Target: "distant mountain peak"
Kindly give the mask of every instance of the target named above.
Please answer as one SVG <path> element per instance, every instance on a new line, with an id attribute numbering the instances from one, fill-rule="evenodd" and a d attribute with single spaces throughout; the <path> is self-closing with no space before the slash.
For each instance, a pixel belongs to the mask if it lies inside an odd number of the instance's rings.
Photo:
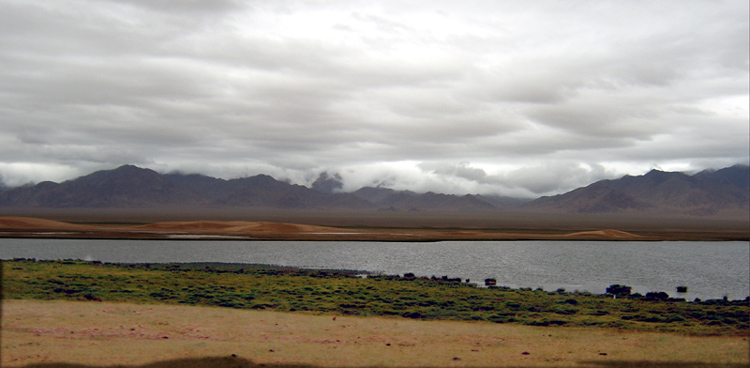
<path id="1" fill-rule="evenodd" d="M 595 213 L 645 211 L 676 215 L 711 215 L 724 213 L 737 215 L 747 211 L 750 207 L 750 193 L 747 188 L 750 174 L 747 167 L 739 167 L 734 169 L 728 168 L 712 172 L 706 171 L 692 176 L 679 172 L 666 172 L 654 169 L 641 176 L 627 176 L 613 180 L 603 180 L 567 193 L 551 197 L 544 197 L 528 203 L 524 208 L 537 211 L 580 212 Z"/>
<path id="2" fill-rule="evenodd" d="M 747 216 L 750 211 L 750 167 L 738 165 L 714 171 L 707 170 L 691 176 L 682 173 L 653 170 L 642 176 L 625 176 L 619 179 L 599 181 L 563 194 L 531 201 L 471 194 L 457 195 L 429 192 L 421 194 L 382 187 L 365 187 L 351 193 L 341 193 L 342 181 L 339 175 L 325 172 L 318 177 L 310 188 L 277 180 L 266 174 L 228 180 L 215 178 L 198 174 L 160 174 L 155 171 L 133 165 L 123 165 L 111 170 L 102 170 L 63 183 L 43 182 L 35 185 L 0 190 L 0 207 L 29 208 L 153 208 L 162 206 L 185 207 L 243 207 L 289 209 L 341 210 L 438 211 L 480 211 L 516 209 L 556 213 L 650 213 L 662 215 L 715 216 Z"/>

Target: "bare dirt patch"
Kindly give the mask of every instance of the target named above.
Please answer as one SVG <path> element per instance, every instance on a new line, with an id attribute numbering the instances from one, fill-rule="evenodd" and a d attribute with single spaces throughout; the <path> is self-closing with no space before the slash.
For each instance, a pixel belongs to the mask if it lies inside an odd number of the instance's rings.
<path id="1" fill-rule="evenodd" d="M 708 366 L 736 367 L 747 366 L 750 348 L 746 337 L 693 337 L 664 334 L 623 332 L 605 329 L 549 328 L 482 323 L 418 321 L 395 318 L 370 318 L 238 310 L 219 308 L 82 302 L 7 300 L 2 304 L 2 367 L 62 367 L 61 363 L 85 365 L 89 367 L 120 365 L 165 367 L 180 366 L 224 367 L 264 366 L 275 367 L 541 367 L 658 366 L 679 367 Z"/>

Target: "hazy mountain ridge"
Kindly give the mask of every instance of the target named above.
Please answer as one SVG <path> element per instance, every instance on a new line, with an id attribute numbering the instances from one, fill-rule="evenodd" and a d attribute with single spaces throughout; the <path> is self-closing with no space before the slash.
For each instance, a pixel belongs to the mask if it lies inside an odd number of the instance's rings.
<path id="1" fill-rule="evenodd" d="M 627 176 L 614 180 L 603 180 L 561 195 L 540 198 L 532 201 L 520 199 L 467 194 L 462 196 L 429 192 L 419 193 L 382 188 L 365 187 L 350 193 L 337 192 L 341 178 L 328 176 L 322 177 L 313 188 L 286 183 L 265 175 L 226 180 L 197 174 L 160 174 L 152 170 L 125 164 L 117 169 L 100 171 L 61 183 L 43 182 L 36 185 L 9 189 L 0 192 L 0 206 L 18 208 L 142 208 L 168 206 L 201 207 L 246 207 L 300 210 L 461 211 L 494 211 L 509 210 L 569 213 L 619 213 L 636 212 L 667 213 L 695 216 L 715 215 L 731 211 L 750 211 L 750 169 L 746 166 L 735 166 L 715 171 L 704 171 L 694 175 L 654 170 L 642 176 Z"/>

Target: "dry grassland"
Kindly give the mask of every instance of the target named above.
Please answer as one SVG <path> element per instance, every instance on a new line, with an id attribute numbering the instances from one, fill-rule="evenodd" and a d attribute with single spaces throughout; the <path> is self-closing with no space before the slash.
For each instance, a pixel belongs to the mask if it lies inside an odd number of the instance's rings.
<path id="1" fill-rule="evenodd" d="M 2 307 L 2 335 L 1 350 L 3 367 L 53 368 L 106 367 L 116 365 L 149 368 L 186 367 L 453 367 L 677 367 L 747 367 L 750 350 L 747 337 L 693 337 L 665 334 L 625 332 L 610 329 L 550 328 L 484 323 L 419 321 L 396 318 L 370 318 L 238 310 L 224 308 L 55 301 L 5 300 Z"/>

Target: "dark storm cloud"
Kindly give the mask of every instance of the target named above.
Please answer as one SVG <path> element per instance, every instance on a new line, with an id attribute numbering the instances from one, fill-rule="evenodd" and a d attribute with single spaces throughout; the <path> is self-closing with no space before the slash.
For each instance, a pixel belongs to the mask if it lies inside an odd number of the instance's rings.
<path id="1" fill-rule="evenodd" d="M 379 183 L 400 189 L 511 194 L 528 196 L 555 193 L 617 175 L 642 173 L 657 165 L 665 169 L 694 170 L 748 162 L 748 3 L 739 1 L 621 2 L 434 2 L 423 4 L 393 2 L 203 1 L 22 1 L 7 0 L 0 6 L 0 175 L 13 186 L 27 181 L 60 180 L 130 162 L 163 171 L 183 171 L 230 177 L 265 173 L 309 186 L 322 172 L 341 175 L 345 191 Z"/>

